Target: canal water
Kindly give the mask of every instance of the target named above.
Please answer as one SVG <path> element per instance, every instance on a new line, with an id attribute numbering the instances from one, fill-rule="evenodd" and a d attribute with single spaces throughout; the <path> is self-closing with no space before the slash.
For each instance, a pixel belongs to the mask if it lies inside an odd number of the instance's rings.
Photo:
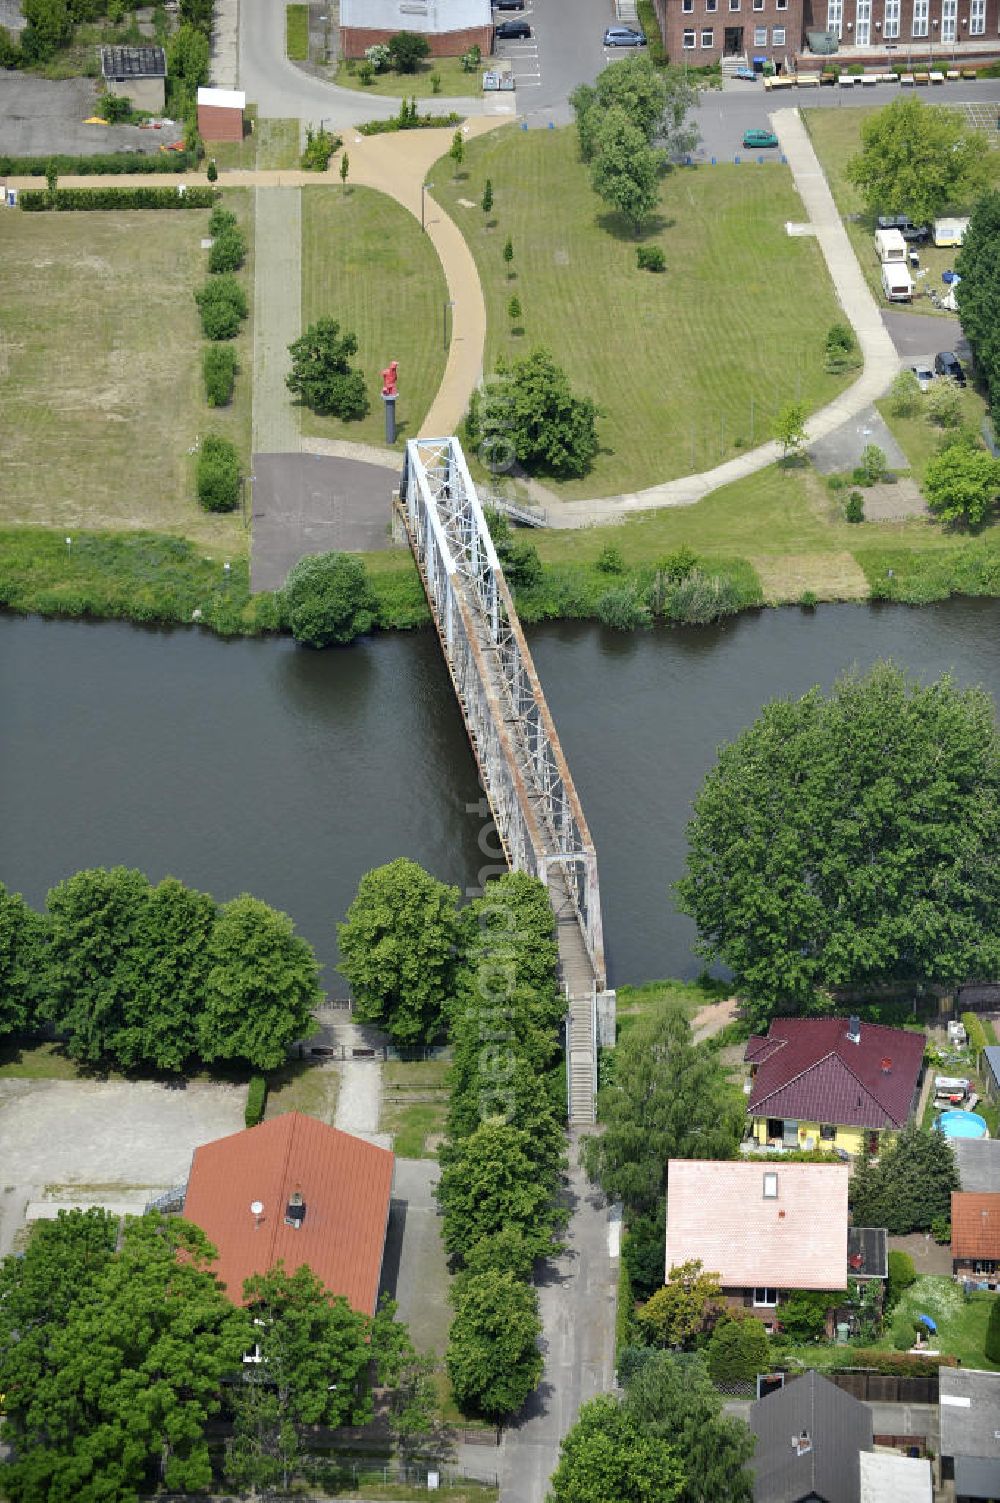
<path id="1" fill-rule="evenodd" d="M 345 989 L 335 973 L 336 930 L 365 869 L 406 854 L 464 890 L 474 885 L 493 848 L 481 814 L 475 768 L 436 640 L 430 632 L 379 636 L 344 651 L 309 652 L 284 639 L 224 641 L 196 630 L 150 631 L 118 623 L 62 622 L 0 617 L 0 880 L 40 907 L 48 887 L 85 865 L 134 864 L 157 880 L 168 872 L 223 899 L 248 890 L 289 913 L 327 965 L 326 984 L 334 996 Z M 673 908 L 669 886 L 683 868 L 689 806 L 721 743 L 735 736 L 768 699 L 830 684 L 843 670 L 888 656 L 925 680 L 951 670 L 959 682 L 983 684 L 1000 701 L 1000 601 L 957 601 L 920 609 L 853 605 L 763 611 L 717 626 L 620 635 L 590 624 L 558 623 L 530 630 L 531 647 L 598 850 L 610 975 L 614 983 L 698 973 L 692 925 Z"/>

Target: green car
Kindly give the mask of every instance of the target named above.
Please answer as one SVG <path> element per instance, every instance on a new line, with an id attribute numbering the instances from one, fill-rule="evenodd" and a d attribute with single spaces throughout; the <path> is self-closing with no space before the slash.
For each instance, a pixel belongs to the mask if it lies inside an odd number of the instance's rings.
<path id="1" fill-rule="evenodd" d="M 743 148 L 776 148 L 779 144 L 777 135 L 769 129 L 747 129 L 743 136 Z"/>

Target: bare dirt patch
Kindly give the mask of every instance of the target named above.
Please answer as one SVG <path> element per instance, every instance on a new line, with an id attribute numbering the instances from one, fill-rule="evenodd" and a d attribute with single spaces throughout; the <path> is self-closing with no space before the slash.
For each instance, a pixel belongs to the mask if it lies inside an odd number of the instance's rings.
<path id="1" fill-rule="evenodd" d="M 798 602 L 808 591 L 823 599 L 851 600 L 868 598 L 869 588 L 865 574 L 852 555 L 845 550 L 808 554 L 751 556 L 750 560 L 760 579 L 766 603 L 771 604 Z"/>

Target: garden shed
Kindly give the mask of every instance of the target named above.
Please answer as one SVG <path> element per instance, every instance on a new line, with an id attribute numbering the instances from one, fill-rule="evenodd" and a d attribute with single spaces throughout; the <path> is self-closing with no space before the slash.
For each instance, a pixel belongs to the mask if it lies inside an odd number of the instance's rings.
<path id="1" fill-rule="evenodd" d="M 155 113 L 162 112 L 165 103 L 166 57 L 164 48 L 156 46 L 110 46 L 101 48 L 101 72 L 107 93 L 130 98 L 134 108 Z"/>
<path id="2" fill-rule="evenodd" d="M 246 104 L 245 91 L 205 87 L 199 87 L 197 95 L 198 131 L 205 142 L 242 141 L 244 133 L 244 115 Z"/>

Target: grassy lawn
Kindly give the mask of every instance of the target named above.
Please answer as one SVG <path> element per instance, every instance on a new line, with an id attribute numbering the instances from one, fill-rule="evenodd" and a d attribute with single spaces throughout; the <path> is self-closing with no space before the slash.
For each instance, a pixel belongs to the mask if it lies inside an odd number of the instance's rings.
<path id="1" fill-rule="evenodd" d="M 661 1010 L 672 1008 L 680 1009 L 690 1021 L 701 1008 L 727 997 L 732 989 L 724 983 L 711 980 L 688 982 L 668 979 L 648 982 L 638 986 L 625 986 L 618 988 L 616 1010 L 619 1032 L 619 1036 L 640 1019 L 658 1014 Z"/>
<path id="2" fill-rule="evenodd" d="M 366 374 L 371 405 L 367 418 L 351 423 L 302 411 L 302 429 L 306 435 L 384 443 L 384 419 L 379 372 L 394 359 L 399 361 L 398 446 L 416 434 L 441 381 L 445 364 L 441 313 L 448 296 L 444 276 L 430 242 L 411 215 L 389 197 L 366 188 L 314 187 L 302 191 L 302 318 L 305 326 L 322 316 L 331 316 L 359 339 L 356 363 Z"/>
<path id="3" fill-rule="evenodd" d="M 415 73 L 403 74 L 390 70 L 376 75 L 370 85 L 364 85 L 357 75 L 356 65 L 342 60 L 337 67 L 335 81 L 338 86 L 356 90 L 360 93 L 396 98 L 400 97 L 425 99 L 435 97 L 433 79 L 436 74 L 440 79 L 440 86 L 436 93 L 442 98 L 478 96 L 481 92 L 481 72 L 490 66 L 491 59 L 485 58 L 480 67 L 471 73 L 464 70 L 458 57 L 441 57 L 425 60 L 419 64 Z"/>
<path id="4" fill-rule="evenodd" d="M 873 225 L 859 193 L 847 180 L 846 169 L 849 158 L 860 150 L 862 123 L 878 111 L 876 106 L 858 108 L 802 111 L 802 116 L 827 177 L 837 206 L 846 223 L 847 230 L 860 265 L 878 302 L 884 304 L 878 261 L 874 250 Z M 944 290 L 940 272 L 955 266 L 956 249 L 935 248 L 930 242 L 918 247 L 922 271 L 926 270 L 927 276 L 915 277 L 915 293 L 912 305 L 900 304 L 895 306 L 926 314 L 937 313 L 924 289 Z M 989 157 L 994 183 L 1000 182 L 1000 152 Z"/>
<path id="5" fill-rule="evenodd" d="M 284 1068 L 269 1075 L 265 1121 L 292 1111 L 315 1117 L 329 1125 L 334 1123 L 341 1074 L 331 1065 L 308 1061 L 290 1061 Z"/>
<path id="6" fill-rule="evenodd" d="M 52 1042 L 20 1044 L 6 1040 L 0 1050 L 0 1078 L 48 1079 L 53 1080 L 77 1080 L 80 1076 L 77 1064 L 63 1052 L 60 1046 Z"/>
<path id="7" fill-rule="evenodd" d="M 307 60 L 309 55 L 309 8 L 307 4 L 288 4 L 286 8 L 286 55 L 293 60 Z"/>
<path id="8" fill-rule="evenodd" d="M 876 404 L 881 414 L 906 455 L 912 475 L 922 484 L 927 464 L 937 451 L 945 430 L 930 421 L 923 411 L 919 411 L 910 416 L 901 417 L 894 415 L 886 398 Z M 979 431 L 989 408 L 983 396 L 970 385 L 959 391 L 962 408 L 962 421 Z"/>
<path id="9" fill-rule="evenodd" d="M 212 142 L 207 149 L 208 155 L 214 158 L 220 172 L 236 169 L 280 170 L 297 168 L 300 164 L 301 146 L 301 127 L 297 120 L 285 118 L 258 119 L 255 105 L 247 106 L 246 119 L 250 129 L 241 142 Z"/>
<path id="10" fill-rule="evenodd" d="M 663 181 L 660 219 L 644 240 L 663 247 L 668 271 L 660 276 L 636 269 L 635 239 L 593 194 L 573 130 L 521 132 L 512 127 L 471 142 L 459 180 L 448 157 L 433 167 L 436 194 L 464 232 L 480 269 L 488 313 L 487 363 L 545 344 L 566 368 L 576 390 L 594 398 L 604 411 L 599 430 L 604 446 L 587 478 L 555 487 L 567 497 L 615 494 L 706 468 L 769 436 L 773 419 L 783 403 L 800 398 L 810 410 L 830 400 L 846 382 L 823 371 L 823 335 L 839 314 L 819 247 L 812 238 L 788 238 L 784 222 L 805 217 L 788 169 L 776 164 L 678 169 Z M 524 335 L 511 335 L 506 305 L 514 292 L 522 303 Z M 494 211 L 487 220 L 478 205 L 487 175 L 494 185 Z M 511 280 L 501 253 L 508 234 L 514 245 Z"/>
<path id="11" fill-rule="evenodd" d="M 450 1065 L 445 1059 L 409 1063 L 394 1061 L 387 1062 L 383 1069 L 383 1103 L 379 1131 L 393 1133 L 395 1155 L 405 1158 L 436 1157 L 434 1148 L 428 1146 L 427 1138 L 443 1134 L 448 1104 L 447 1076 Z"/>
<path id="12" fill-rule="evenodd" d="M 926 1275 L 918 1278 L 902 1297 L 892 1316 L 893 1324 L 914 1320 L 919 1314 L 927 1314 L 937 1323 L 938 1333 L 930 1340 L 941 1352 L 959 1358 L 965 1366 L 994 1370 L 1000 1370 L 986 1358 L 984 1350 L 985 1335 L 991 1304 L 998 1296 L 979 1291 L 966 1299 L 960 1286 L 947 1276 Z M 891 1334 L 886 1333 L 877 1344 L 889 1350 L 892 1346 Z"/>
<path id="13" fill-rule="evenodd" d="M 0 223 L 0 406 L 5 412 L 5 440 L 0 458 L 0 525 L 36 524 L 70 535 L 78 528 L 149 529 L 191 537 L 216 552 L 242 557 L 248 542 L 238 516 L 213 516 L 200 510 L 193 489 L 194 457 L 187 451 L 209 430 L 227 435 L 248 455 L 250 426 L 249 329 L 237 343 L 242 370 L 232 407 L 212 413 L 205 403 L 201 371 L 202 336 L 193 293 L 205 278 L 206 256 L 199 243 L 207 233 L 208 212 L 131 211 L 119 213 L 4 215 Z M 244 220 L 250 212 L 247 194 L 226 196 Z"/>

